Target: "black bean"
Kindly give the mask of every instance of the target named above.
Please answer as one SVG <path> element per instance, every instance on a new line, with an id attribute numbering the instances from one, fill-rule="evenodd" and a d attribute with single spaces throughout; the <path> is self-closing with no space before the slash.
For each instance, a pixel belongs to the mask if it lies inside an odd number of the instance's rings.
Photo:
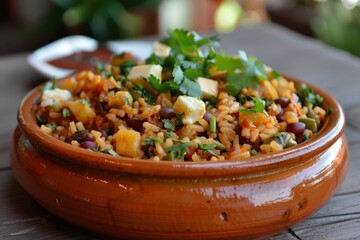
<path id="1" fill-rule="evenodd" d="M 104 130 L 100 130 L 101 136 L 102 138 L 103 136 L 106 140 L 108 136 L 108 133 Z"/>
<path id="2" fill-rule="evenodd" d="M 296 122 L 298 123 L 289 123 L 287 126 L 287 127 L 286 131 L 289 132 L 294 133 L 296 135 L 302 134 L 304 131 L 306 126 L 305 124 L 301 122 Z"/>
<path id="3" fill-rule="evenodd" d="M 281 98 L 279 98 L 275 100 L 275 103 L 280 105 L 280 106 L 284 108 L 288 106 L 290 103 L 290 99 L 283 97 Z"/>
<path id="4" fill-rule="evenodd" d="M 97 149 L 98 146 L 95 142 L 91 141 L 82 141 L 84 142 L 80 143 L 80 147 L 86 149 Z"/>
<path id="5" fill-rule="evenodd" d="M 276 117 L 279 123 L 280 122 L 282 121 L 282 116 L 284 115 L 284 111 L 282 107 L 280 110 L 280 111 L 276 116 Z"/>
<path id="6" fill-rule="evenodd" d="M 140 132 L 143 127 L 143 121 L 142 121 L 138 119 L 127 119 L 126 121 L 127 125 L 133 129 L 134 130 Z"/>
<path id="7" fill-rule="evenodd" d="M 79 142 L 81 142 L 85 140 L 89 140 L 91 141 L 93 137 L 91 133 L 89 131 L 85 130 L 83 131 L 79 131 L 74 134 L 70 137 L 71 140 L 75 140 Z"/>
<path id="8" fill-rule="evenodd" d="M 173 108 L 167 108 L 163 107 L 165 108 L 161 108 L 159 113 L 162 120 L 163 119 L 168 119 L 176 117 L 176 113 L 174 112 Z"/>
<path id="9" fill-rule="evenodd" d="M 203 114 L 203 119 L 207 121 L 208 122 L 209 122 L 211 117 L 214 116 L 213 114 L 207 111 L 206 111 L 204 115 Z"/>
<path id="10" fill-rule="evenodd" d="M 84 135 L 84 141 L 93 141 L 94 140 L 94 136 L 89 132 L 86 132 Z"/>

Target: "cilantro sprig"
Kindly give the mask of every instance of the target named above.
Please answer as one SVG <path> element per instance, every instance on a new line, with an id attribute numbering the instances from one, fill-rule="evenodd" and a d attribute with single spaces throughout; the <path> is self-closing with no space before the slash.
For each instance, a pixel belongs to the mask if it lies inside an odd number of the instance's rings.
<path id="1" fill-rule="evenodd" d="M 249 56 L 243 51 L 239 51 L 239 58 L 233 59 L 224 56 L 220 58 L 218 56 L 217 59 L 216 66 L 221 70 L 227 71 L 227 75 L 226 79 L 228 82 L 226 89 L 231 95 L 236 96 L 241 92 L 243 88 L 248 87 L 255 89 L 259 85 L 261 81 L 267 80 L 267 75 L 263 63 L 253 56 Z"/>
<path id="2" fill-rule="evenodd" d="M 252 99 L 254 102 L 254 107 L 253 107 L 250 109 L 241 109 L 240 112 L 247 113 L 263 113 L 267 115 L 268 115 L 266 111 L 265 112 L 266 102 L 264 100 L 256 97 L 252 97 Z"/>
<path id="3" fill-rule="evenodd" d="M 219 40 L 217 36 L 211 37 L 200 37 L 197 33 L 181 29 L 176 29 L 168 32 L 168 37 L 160 41 L 171 48 L 170 55 L 164 59 L 153 55 L 146 59 L 146 64 L 160 64 L 165 69 L 172 73 L 173 79 L 162 83 L 153 77 L 149 76 L 148 80 L 152 87 L 159 92 L 163 92 L 174 91 L 180 94 L 201 98 L 202 94 L 201 90 L 195 79 L 200 76 L 205 77 L 211 77 L 211 70 L 214 69 L 225 72 L 226 76 L 224 81 L 228 81 L 225 90 L 235 97 L 246 87 L 256 88 L 262 81 L 267 80 L 267 75 L 263 63 L 253 56 L 249 56 L 243 51 L 239 51 L 238 57 L 229 56 L 218 49 L 218 44 Z"/>

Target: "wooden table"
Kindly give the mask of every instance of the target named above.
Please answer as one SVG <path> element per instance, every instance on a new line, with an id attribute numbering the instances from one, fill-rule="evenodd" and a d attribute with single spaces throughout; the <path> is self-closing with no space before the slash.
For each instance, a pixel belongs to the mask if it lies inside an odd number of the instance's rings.
<path id="1" fill-rule="evenodd" d="M 347 118 L 346 134 L 348 138 L 350 155 L 350 168 L 345 182 L 333 198 L 315 214 L 304 221 L 272 239 L 360 239 L 360 95 L 360 60 L 345 53 L 327 46 L 315 40 L 306 38 L 272 24 L 265 24 L 246 28 L 242 28 L 229 35 L 222 36 L 221 46 L 229 53 L 235 53 L 239 49 L 243 49 L 249 53 L 256 56 L 277 70 L 297 77 L 316 84 L 335 96 L 345 110 Z M 87 239 L 91 237 L 49 213 L 34 201 L 29 196 L 16 181 L 11 171 L 9 152 L 11 136 L 16 124 L 16 112 L 21 100 L 29 90 L 45 80 L 26 62 L 27 53 L 22 53 L 0 57 L 0 185 L 0 239 Z"/>

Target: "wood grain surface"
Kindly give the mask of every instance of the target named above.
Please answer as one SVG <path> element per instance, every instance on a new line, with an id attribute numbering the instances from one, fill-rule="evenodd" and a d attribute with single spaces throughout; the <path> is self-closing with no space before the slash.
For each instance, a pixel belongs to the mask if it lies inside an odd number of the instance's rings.
<path id="1" fill-rule="evenodd" d="M 277 70 L 315 84 L 332 94 L 340 103 L 344 109 L 347 117 L 346 132 L 348 140 L 350 156 L 350 164 L 349 171 L 344 183 L 333 198 L 316 213 L 304 221 L 292 227 L 283 233 L 272 238 L 277 240 L 286 239 L 360 239 L 360 60 L 346 53 L 327 46 L 315 40 L 304 37 L 272 24 L 264 24 L 240 29 L 233 33 L 221 36 L 221 45 L 224 50 L 230 53 L 236 53 L 238 49 L 243 49 L 249 54 L 254 55 L 270 66 Z M 17 109 L 22 99 L 29 90 L 46 80 L 27 63 L 26 58 L 28 53 L 0 56 L 0 199 L 0 239 L 91 239 L 92 237 L 52 215 L 35 202 L 21 187 L 12 175 L 10 163 L 9 150 L 12 133 L 16 126 L 16 115 Z"/>

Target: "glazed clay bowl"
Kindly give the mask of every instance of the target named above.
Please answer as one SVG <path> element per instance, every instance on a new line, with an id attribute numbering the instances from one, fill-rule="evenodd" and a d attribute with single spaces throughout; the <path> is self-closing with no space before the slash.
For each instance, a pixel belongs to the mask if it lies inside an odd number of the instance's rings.
<path id="1" fill-rule="evenodd" d="M 311 87 L 324 98 L 326 105 L 334 110 L 321 130 L 311 139 L 294 147 L 280 152 L 255 156 L 248 159 L 231 161 L 198 163 L 194 162 L 157 162 L 106 155 L 75 147 L 60 141 L 41 131 L 36 122 L 34 111 L 34 104 L 41 95 L 37 88 L 26 96 L 21 104 L 18 114 L 18 127 L 14 133 L 11 152 L 12 167 L 14 175 L 25 190 L 39 203 L 54 214 L 91 234 L 107 238 L 138 239 L 242 239 L 265 238 L 281 232 L 316 212 L 336 191 L 343 181 L 348 167 L 348 154 L 346 138 L 343 132 L 345 120 L 343 111 L 334 98 L 322 90 L 307 83 Z M 298 81 L 290 77 L 289 80 Z"/>

